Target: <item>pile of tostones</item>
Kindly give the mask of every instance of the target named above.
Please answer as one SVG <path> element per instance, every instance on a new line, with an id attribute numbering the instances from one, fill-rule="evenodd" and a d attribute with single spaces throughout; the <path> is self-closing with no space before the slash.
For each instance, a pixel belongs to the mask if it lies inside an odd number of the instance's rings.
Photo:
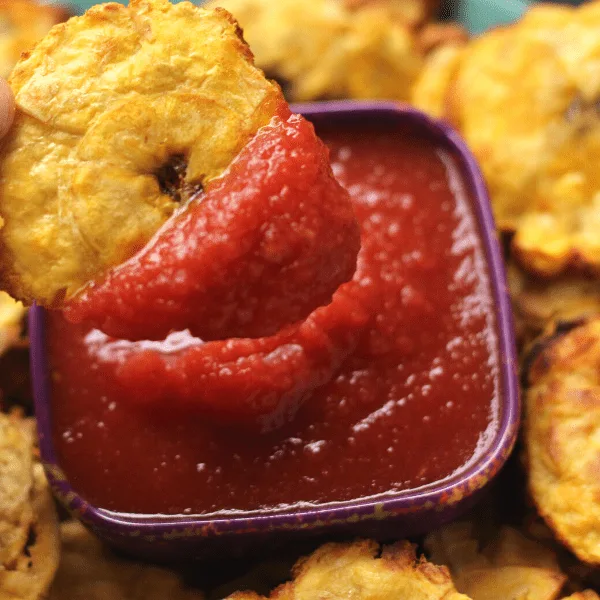
<path id="1" fill-rule="evenodd" d="M 591 2 L 579 8 L 556 5 L 535 6 L 516 24 L 495 29 L 460 47 L 440 49 L 430 56 L 412 91 L 412 101 L 427 112 L 450 121 L 461 133 L 479 161 L 488 185 L 500 230 L 511 238 L 511 253 L 527 272 L 548 278 L 578 271 L 597 277 L 600 264 L 600 182 L 596 166 L 600 156 L 600 82 L 599 3 Z"/>
<path id="2" fill-rule="evenodd" d="M 276 564 L 272 585 L 264 586 L 274 563 L 262 563 L 246 576 L 202 594 L 175 571 L 144 565 L 115 555 L 73 520 L 60 523 L 37 456 L 33 420 L 22 413 L 30 411 L 24 305 L 0 293 L 0 582 L 0 597 L 14 600 L 139 599 L 309 600 L 314 598 L 369 600 L 598 600 L 600 544 L 600 1 L 579 7 L 536 5 L 516 24 L 497 28 L 471 40 L 457 24 L 435 21 L 439 8 L 434 0 L 211 0 L 210 5 L 224 7 L 239 20 L 258 67 L 279 83 L 289 101 L 340 98 L 381 98 L 409 101 L 435 117 L 446 119 L 461 133 L 481 165 L 506 251 L 508 277 L 522 359 L 524 423 L 520 453 L 485 498 L 465 519 L 432 532 L 416 546 L 404 540 L 384 547 L 370 541 L 323 545 L 293 566 Z M 4 285 L 18 298 L 59 304 L 97 274 L 123 261 L 157 232 L 184 199 L 226 169 L 247 138 L 277 113 L 281 91 L 257 70 L 237 24 L 226 12 L 181 8 L 182 21 L 161 29 L 158 47 L 180 48 L 181 80 L 143 79 L 152 102 L 135 97 L 138 90 L 127 87 L 138 69 L 145 74 L 157 58 L 150 52 L 131 58 L 144 33 L 125 21 L 117 23 L 121 38 L 105 61 L 106 69 L 92 82 L 82 75 L 95 65 L 105 17 L 99 12 L 57 28 L 30 54 L 30 47 L 67 16 L 66 10 L 28 0 L 0 0 L 0 75 L 8 76 L 22 51 L 26 53 L 10 78 L 22 110 L 1 156 L 0 213 L 5 221 L 1 234 Z M 173 155 L 187 154 L 186 174 L 178 176 L 175 200 L 171 188 L 150 185 L 166 157 L 163 146 L 167 138 Z M 233 79 L 206 76 L 215 62 L 248 84 L 228 106 L 212 106 Z M 154 139 L 146 140 L 135 166 L 123 159 L 158 115 L 166 115 Z M 194 48 L 200 28 L 214 55 L 186 63 L 182 48 Z M 85 65 L 71 62 L 68 39 L 87 39 Z M 194 121 L 203 131 L 189 130 L 185 110 L 206 107 L 207 118 Z M 135 220 L 125 219 L 119 198 L 137 199 Z M 209 152 L 196 141 L 215 136 L 223 143 Z M 132 5 L 147 11 L 154 0 L 133 0 Z M 83 203 L 94 197 L 96 216 Z M 127 122 L 127 136 L 112 135 Z M 43 165 L 31 181 L 31 165 Z M 171 127 L 174 114 L 181 117 L 180 127 Z M 35 211 L 52 206 L 51 217 Z"/>
<path id="3" fill-rule="evenodd" d="M 291 0 L 211 0 L 207 5 L 224 7 L 238 19 L 256 59 L 256 64 L 279 83 L 290 101 L 302 101 L 347 98 L 363 99 L 374 98 L 409 100 L 412 88 L 429 54 L 438 46 L 466 42 L 467 34 L 463 28 L 453 23 L 441 23 L 431 21 L 439 9 L 439 2 L 430 0 L 311 0 L 308 4 Z"/>

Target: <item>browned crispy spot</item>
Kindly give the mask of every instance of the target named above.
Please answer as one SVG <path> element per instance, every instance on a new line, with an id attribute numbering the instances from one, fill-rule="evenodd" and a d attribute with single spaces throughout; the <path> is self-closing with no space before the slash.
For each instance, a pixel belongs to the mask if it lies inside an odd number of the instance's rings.
<path id="1" fill-rule="evenodd" d="M 540 513 L 556 534 L 582 561 L 600 565 L 600 531 L 597 526 L 600 517 L 600 318 L 589 318 L 570 330 L 559 332 L 550 330 L 547 336 L 549 341 L 540 340 L 538 353 L 528 368 L 528 388 L 525 393 L 525 423 L 524 432 L 530 491 Z"/>

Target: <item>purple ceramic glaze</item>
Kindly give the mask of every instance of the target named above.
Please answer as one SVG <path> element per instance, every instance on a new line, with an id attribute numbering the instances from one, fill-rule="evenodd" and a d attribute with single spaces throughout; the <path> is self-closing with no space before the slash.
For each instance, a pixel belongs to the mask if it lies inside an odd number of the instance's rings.
<path id="1" fill-rule="evenodd" d="M 249 550 L 256 551 L 263 545 L 273 546 L 303 536 L 371 536 L 387 539 L 422 533 L 458 515 L 472 504 L 478 493 L 503 465 L 511 451 L 517 434 L 520 412 L 514 331 L 501 251 L 485 185 L 477 163 L 461 138 L 450 126 L 430 118 L 414 108 L 390 102 L 368 102 L 341 101 L 295 105 L 294 110 L 303 114 L 317 125 L 350 119 L 358 121 L 383 120 L 421 130 L 436 139 L 455 156 L 465 183 L 470 190 L 487 260 L 495 306 L 501 365 L 501 391 L 499 424 L 496 436 L 474 464 L 443 480 L 417 489 L 406 490 L 372 498 L 292 510 L 255 512 L 244 516 L 224 514 L 210 517 L 187 515 L 166 516 L 156 515 L 133 515 L 110 512 L 90 505 L 72 488 L 57 463 L 51 435 L 51 400 L 45 348 L 44 310 L 35 307 L 30 310 L 31 365 L 41 454 L 54 493 L 70 511 L 105 540 L 138 557 L 161 561 L 239 554 Z"/>

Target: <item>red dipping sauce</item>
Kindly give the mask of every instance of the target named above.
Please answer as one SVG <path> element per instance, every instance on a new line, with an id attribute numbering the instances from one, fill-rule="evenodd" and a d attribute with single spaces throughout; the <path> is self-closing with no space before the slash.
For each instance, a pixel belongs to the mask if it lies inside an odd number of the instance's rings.
<path id="1" fill-rule="evenodd" d="M 276 430 L 264 433 L 219 425 L 193 410 L 158 410 L 132 402 L 115 375 L 127 355 L 151 348 L 167 359 L 204 343 L 186 333 L 174 333 L 164 342 L 130 342 L 111 339 L 95 329 L 67 323 L 59 313 L 49 315 L 48 340 L 53 379 L 52 394 L 53 435 L 59 463 L 79 495 L 98 507 L 127 513 L 208 514 L 224 511 L 252 511 L 350 500 L 419 487 L 445 478 L 477 459 L 498 431 L 500 372 L 492 293 L 480 236 L 460 170 L 450 152 L 433 140 L 399 126 L 337 122 L 317 130 L 329 147 L 335 176 L 350 192 L 363 235 L 356 276 L 340 290 L 348 299 L 358 298 L 368 315 L 357 334 L 354 350 L 340 363 L 330 380 L 311 391 L 293 419 Z"/>

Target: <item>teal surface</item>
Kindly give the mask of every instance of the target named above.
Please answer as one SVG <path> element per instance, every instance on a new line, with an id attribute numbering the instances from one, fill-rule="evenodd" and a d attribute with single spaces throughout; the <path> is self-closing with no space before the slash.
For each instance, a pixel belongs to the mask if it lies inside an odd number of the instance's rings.
<path id="1" fill-rule="evenodd" d="M 521 15 L 528 3 L 524 0 L 462 0 L 457 3 L 453 11 L 454 17 L 461 22 L 473 33 L 478 33 L 494 25 L 507 23 L 513 21 Z M 80 11 L 84 10 L 97 3 L 102 0 L 64 0 L 62 1 L 75 7 Z M 278 0 L 272 0 L 274 3 Z"/>
<path id="2" fill-rule="evenodd" d="M 469 31 L 474 34 L 480 33 L 496 25 L 505 24 L 514 21 L 523 13 L 528 3 L 523 0 L 463 0 L 458 3 L 455 15 L 457 20 L 464 24 Z"/>
<path id="3" fill-rule="evenodd" d="M 80 13 L 87 9 L 96 4 L 112 1 L 120 2 L 122 4 L 128 4 L 128 0 L 46 0 L 46 3 L 53 4 L 61 4 L 73 7 L 75 8 L 75 12 L 79 12 Z M 175 3 L 181 0 L 170 0 Z M 201 3 L 200 1 L 195 3 Z"/>

